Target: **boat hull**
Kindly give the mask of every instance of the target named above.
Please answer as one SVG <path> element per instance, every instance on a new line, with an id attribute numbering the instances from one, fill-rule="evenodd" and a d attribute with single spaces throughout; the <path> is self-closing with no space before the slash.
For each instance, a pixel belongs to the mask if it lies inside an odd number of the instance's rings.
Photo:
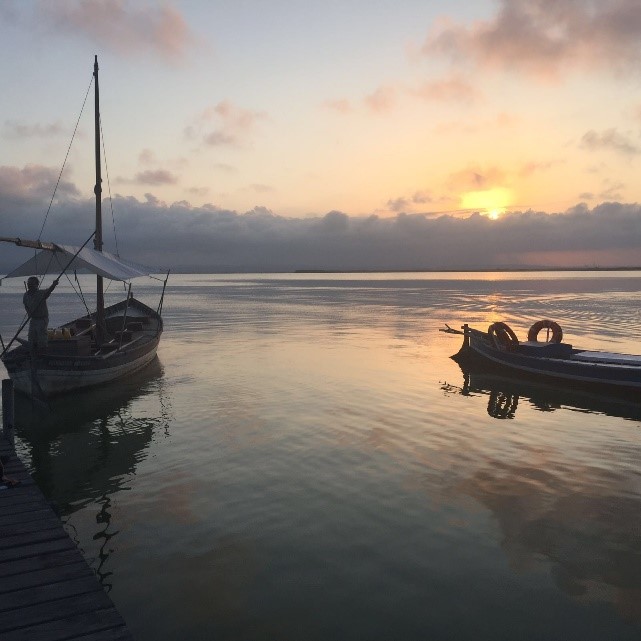
<path id="1" fill-rule="evenodd" d="M 131 299 L 105 309 L 108 326 L 128 328 L 115 332 L 116 336 L 106 342 L 96 343 L 90 316 L 86 316 L 66 324 L 60 330 L 82 327 L 88 324 L 89 334 L 79 331 L 66 339 L 49 341 L 49 347 L 46 353 L 32 358 L 27 345 L 22 345 L 7 353 L 3 359 L 9 375 L 18 391 L 33 397 L 49 397 L 82 389 L 104 385 L 125 377 L 145 367 L 155 359 L 163 327 L 162 319 L 156 312 L 137 300 Z"/>
<path id="2" fill-rule="evenodd" d="M 641 393 L 641 356 L 592 352 L 574 349 L 568 345 L 542 344 L 538 350 L 531 345 L 523 344 L 513 351 L 497 349 L 487 334 L 468 327 L 461 350 L 453 357 L 459 364 L 471 360 L 484 365 L 487 370 L 513 374 L 532 380 L 553 383 L 558 383 L 584 389 L 618 391 L 627 394 Z M 545 355 L 545 349 L 550 349 L 550 356 Z M 536 356 L 529 352 L 539 351 Z"/>
<path id="3" fill-rule="evenodd" d="M 148 365 L 157 356 L 157 340 L 155 345 L 146 353 L 138 357 L 120 364 L 87 364 L 82 368 L 73 369 L 64 367 L 56 368 L 45 362 L 37 370 L 37 380 L 43 394 L 47 397 L 53 396 L 85 388 L 103 385 L 124 377 L 137 371 Z M 31 368 L 24 368 L 8 373 L 13 381 L 16 390 L 28 395 L 32 395 L 32 383 Z"/>

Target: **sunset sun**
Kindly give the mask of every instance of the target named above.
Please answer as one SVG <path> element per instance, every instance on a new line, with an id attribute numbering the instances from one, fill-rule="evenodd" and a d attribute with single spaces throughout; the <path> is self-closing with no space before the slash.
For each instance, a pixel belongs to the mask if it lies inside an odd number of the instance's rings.
<path id="1" fill-rule="evenodd" d="M 512 198 L 511 191 L 505 188 L 493 188 L 487 190 L 466 192 L 461 197 L 461 206 L 463 209 L 477 211 L 483 215 L 493 220 L 499 219 L 509 205 Z"/>

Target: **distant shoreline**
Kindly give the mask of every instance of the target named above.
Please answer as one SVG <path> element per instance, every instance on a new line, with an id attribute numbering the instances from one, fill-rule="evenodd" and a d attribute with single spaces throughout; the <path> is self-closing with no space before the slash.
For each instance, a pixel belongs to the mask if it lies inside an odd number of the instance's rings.
<path id="1" fill-rule="evenodd" d="M 343 270 L 319 269 L 296 269 L 294 273 L 402 273 L 455 273 L 468 272 L 477 273 L 500 272 L 557 272 L 580 271 L 590 272 L 599 271 L 609 272 L 612 271 L 641 271 L 641 266 L 632 266 L 628 267 L 521 267 L 471 268 L 413 269 L 365 269 Z"/>
<path id="2" fill-rule="evenodd" d="M 641 266 L 601 267 L 551 267 L 495 267 L 473 268 L 389 269 L 277 269 L 272 270 L 258 269 L 236 269 L 202 270 L 176 268 L 172 270 L 173 274 L 191 275 L 204 274 L 334 274 L 380 274 L 389 273 L 393 274 L 416 273 L 506 273 L 510 272 L 521 273 L 544 272 L 641 272 Z M 0 273 L 0 282 L 6 277 Z"/>

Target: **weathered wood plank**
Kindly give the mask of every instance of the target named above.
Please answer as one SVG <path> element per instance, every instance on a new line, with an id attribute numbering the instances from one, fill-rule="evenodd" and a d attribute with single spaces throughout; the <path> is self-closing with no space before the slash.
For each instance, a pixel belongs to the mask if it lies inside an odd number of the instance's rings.
<path id="1" fill-rule="evenodd" d="M 60 566 L 16 574 L 12 576 L 11 581 L 0 582 L 0 595 L 6 592 L 13 591 L 47 585 L 63 581 L 81 578 L 93 575 L 83 559 L 77 558 L 76 562 Z M 2 600 L 0 597 L 0 612 L 3 608 Z"/>
<path id="2" fill-rule="evenodd" d="M 59 552 L 47 553 L 21 559 L 16 559 L 0 564 L 0 578 L 24 574 L 81 562 L 86 562 L 76 547 Z M 10 590 L 14 579 L 6 582 Z"/>
<path id="3" fill-rule="evenodd" d="M 61 527 L 57 529 L 47 529 L 43 531 L 28 532 L 21 535 L 9 536 L 3 536 L 0 540 L 0 551 L 9 549 L 26 547 L 31 545 L 69 537 Z"/>
<path id="4" fill-rule="evenodd" d="M 10 513 L 11 519 L 8 518 L 3 521 L 3 528 L 6 524 L 10 523 L 18 525 L 21 524 L 26 524 L 33 521 L 41 521 L 49 518 L 53 518 L 59 521 L 59 520 L 54 514 L 52 510 L 48 507 L 43 508 L 41 504 L 38 509 L 14 513 Z M 2 517 L 0 511 L 0 520 Z"/>
<path id="5" fill-rule="evenodd" d="M 92 593 L 94 592 L 52 601 L 47 607 L 37 604 L 0 612 L 0 628 L 5 632 L 53 620 L 57 620 L 84 613 L 113 608 L 112 603 L 104 592 Z"/>
<path id="6" fill-rule="evenodd" d="M 43 501 L 43 496 L 38 487 L 34 484 L 29 485 L 23 484 L 13 488 L 7 488 L 1 491 L 0 492 L 0 501 L 3 506 L 8 505 L 36 500 L 39 501 Z"/>
<path id="7" fill-rule="evenodd" d="M 0 518 L 5 515 L 9 515 L 39 509 L 44 509 L 48 508 L 54 515 L 55 513 L 49 505 L 40 497 L 36 494 L 32 494 L 17 496 L 17 490 L 8 490 L 13 496 L 7 499 L 0 497 Z"/>
<path id="8" fill-rule="evenodd" d="M 38 624 L 8 632 L 2 636 L 3 641 L 60 641 L 72 638 L 82 634 L 90 634 L 89 638 L 96 639 L 99 632 L 122 627 L 122 620 L 114 608 L 103 610 L 71 616 L 55 621 Z"/>
<path id="9" fill-rule="evenodd" d="M 43 518 L 37 519 L 31 519 L 23 521 L 18 519 L 13 520 L 8 524 L 2 526 L 2 535 L 8 537 L 21 535 L 33 532 L 43 531 L 53 529 L 60 530 L 60 520 L 51 513 Z"/>
<path id="10" fill-rule="evenodd" d="M 0 563 L 40 555 L 44 553 L 52 553 L 65 550 L 73 549 L 77 549 L 73 542 L 67 537 L 58 539 L 54 541 L 50 541 L 17 548 L 11 548 L 0 550 Z"/>
<path id="11" fill-rule="evenodd" d="M 134 641 L 131 634 L 124 626 L 119 628 L 113 628 L 85 635 L 74 637 L 72 641 Z"/>
<path id="12" fill-rule="evenodd" d="M 44 604 L 62 598 L 77 596 L 86 593 L 98 591 L 105 594 L 100 585 L 94 576 L 86 576 L 78 579 L 72 579 L 65 581 L 44 585 L 22 590 L 17 590 L 4 593 L 0 605 L 3 611 L 27 606 L 38 603 L 46 607 Z"/>
<path id="13" fill-rule="evenodd" d="M 4 522 L 7 520 L 14 520 L 11 516 L 28 512 L 40 511 L 44 509 L 48 509 L 50 513 L 53 512 L 50 506 L 45 502 L 34 499 L 27 502 L 10 504 L 5 505 L 1 500 L 0 503 L 0 522 Z"/>
<path id="14" fill-rule="evenodd" d="M 23 466 L 21 462 L 16 459 L 11 459 L 6 462 L 2 463 L 5 470 L 5 474 L 8 476 L 15 476 L 24 483 L 29 482 L 33 482 L 30 476 Z"/>

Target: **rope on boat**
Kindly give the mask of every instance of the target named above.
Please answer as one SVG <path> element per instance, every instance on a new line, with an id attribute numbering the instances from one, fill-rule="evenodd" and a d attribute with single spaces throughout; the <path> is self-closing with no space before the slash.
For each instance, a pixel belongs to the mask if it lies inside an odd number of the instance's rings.
<path id="1" fill-rule="evenodd" d="M 76 269 L 74 271 L 74 275 L 76 282 L 78 285 L 78 292 L 75 288 L 71 282 L 68 275 L 66 274 L 68 280 L 74 289 L 74 290 L 81 300 L 84 306 L 87 313 L 87 316 L 91 317 L 91 313 L 86 302 L 84 295 L 82 291 L 81 284 L 78 278 Z"/>
<path id="2" fill-rule="evenodd" d="M 446 323 L 445 324 L 446 329 L 440 328 L 439 327 L 439 331 L 450 334 L 465 335 L 465 331 L 455 329 L 451 327 Z"/>
<path id="3" fill-rule="evenodd" d="M 47 210 L 45 216 L 45 217 L 38 236 L 38 240 L 40 240 L 43 231 L 49 214 L 66 164 L 79 124 L 86 103 L 93 81 L 93 74 L 83 102 L 80 113 L 77 120 L 63 163 Z"/>
<path id="4" fill-rule="evenodd" d="M 115 246 L 116 254 L 119 258 L 119 251 L 115 220 L 113 205 L 108 167 L 104 133 L 103 133 L 101 117 L 100 115 L 100 138 L 102 143 L 104 163 L 105 163 L 105 171 L 107 179 L 108 190 L 109 194 L 109 201 L 113 227 Z"/>
<path id="5" fill-rule="evenodd" d="M 166 276 L 164 280 L 163 288 L 161 296 L 157 310 L 157 314 L 160 316 L 162 314 L 162 310 L 164 299 L 165 292 L 170 272 L 170 270 L 168 270 Z"/>
<path id="6" fill-rule="evenodd" d="M 54 251 L 50 251 L 49 261 L 46 267 L 41 275 L 39 275 L 41 281 L 48 272 L 54 257 Z M 34 251 L 34 257 L 35 255 L 35 249 Z M 25 286 L 26 288 L 26 283 Z"/>
<path id="7" fill-rule="evenodd" d="M 131 298 L 131 283 L 129 283 L 125 308 L 123 316 L 123 321 L 121 329 L 118 349 L 119 351 L 122 347 L 126 326 L 127 316 L 129 305 Z"/>

